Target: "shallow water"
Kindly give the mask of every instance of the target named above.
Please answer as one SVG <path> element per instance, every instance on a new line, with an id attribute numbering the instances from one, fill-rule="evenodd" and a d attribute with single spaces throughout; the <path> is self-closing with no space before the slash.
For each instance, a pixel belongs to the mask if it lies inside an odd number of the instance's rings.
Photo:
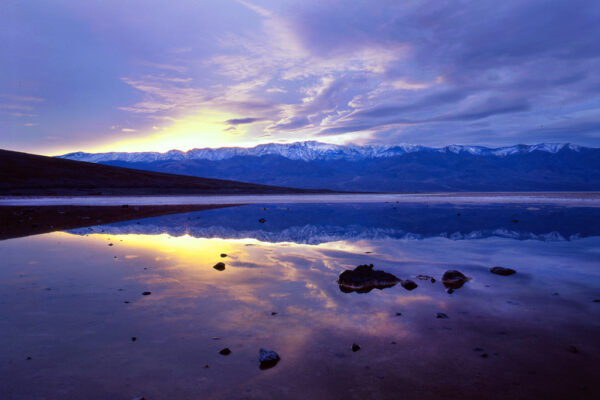
<path id="1" fill-rule="evenodd" d="M 0 399 L 129 399 L 144 395 L 146 399 L 247 398 L 337 398 L 342 399 L 393 398 L 598 398 L 600 371 L 600 303 L 592 301 L 600 298 L 600 209 L 518 205 L 460 207 L 382 204 L 310 205 L 251 205 L 128 221 L 2 241 L 0 245 L 0 316 Z M 411 292 L 399 285 L 366 293 L 343 293 L 336 284 L 339 273 L 365 263 L 418 284 Z M 472 279 L 450 295 L 439 279 L 448 269 L 458 269 Z M 258 352 L 261 347 L 277 351 L 282 360 L 272 369 L 259 370 Z M 490 274 L 490 266 L 514 267 L 518 274 L 507 277 Z M 436 283 L 415 278 L 419 274 L 435 277 Z M 212 268 L 218 261 L 226 264 L 224 272 Z M 226 346 L 233 352 L 226 357 L 218 353 Z M 352 352 L 352 343 L 360 345 L 360 351 Z M 442 311 L 448 319 L 435 318 Z"/>

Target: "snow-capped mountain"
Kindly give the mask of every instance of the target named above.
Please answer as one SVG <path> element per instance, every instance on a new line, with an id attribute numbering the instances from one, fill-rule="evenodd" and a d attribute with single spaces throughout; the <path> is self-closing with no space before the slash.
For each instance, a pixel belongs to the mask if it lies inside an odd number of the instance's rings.
<path id="1" fill-rule="evenodd" d="M 551 153 L 555 153 L 564 148 L 579 151 L 582 147 L 571 144 L 555 144 L 519 145 L 496 148 L 490 148 L 479 146 L 471 146 L 453 145 L 440 148 L 433 148 L 416 145 L 397 145 L 393 146 L 379 145 L 360 146 L 356 145 L 337 145 L 310 141 L 286 144 L 278 144 L 274 143 L 259 145 L 251 148 L 233 147 L 193 149 L 186 152 L 173 150 L 164 153 L 152 152 L 136 152 L 132 153 L 122 152 L 94 153 L 77 152 L 58 156 L 61 158 L 98 163 L 111 161 L 134 162 L 141 162 L 145 163 L 159 161 L 196 160 L 207 160 L 214 161 L 230 159 L 237 156 L 246 156 L 259 157 L 267 155 L 276 155 L 292 160 L 312 161 L 319 160 L 338 160 L 357 161 L 367 159 L 393 157 L 415 152 L 466 153 L 482 156 L 495 156 L 502 157 L 513 154 L 540 151 Z"/>
<path id="2" fill-rule="evenodd" d="M 496 148 L 457 145 L 435 148 L 413 145 L 382 146 L 336 145 L 311 141 L 288 144 L 267 144 L 249 148 L 234 147 L 195 149 L 185 152 L 174 150 L 164 153 L 71 153 L 61 157 L 70 159 L 152 171 L 298 188 L 370 192 L 477 191 L 531 191 L 600 190 L 600 149 L 582 147 L 570 144 L 555 144 L 519 145 Z"/>

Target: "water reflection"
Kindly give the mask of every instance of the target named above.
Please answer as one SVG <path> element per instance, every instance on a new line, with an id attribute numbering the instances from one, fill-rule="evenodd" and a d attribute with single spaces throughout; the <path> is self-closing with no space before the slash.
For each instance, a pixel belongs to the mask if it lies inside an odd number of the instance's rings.
<path id="1" fill-rule="evenodd" d="M 389 205 L 320 207 L 316 206 L 239 207 L 136 220 L 0 242 L 3 266 L 0 270 L 0 346 L 0 398 L 37 398 L 60 392 L 61 398 L 212 398 L 397 398 L 400 392 L 408 398 L 453 398 L 457 392 L 464 398 L 539 398 L 595 398 L 600 358 L 600 306 L 592 301 L 600 296 L 600 237 L 593 222 L 597 216 L 582 209 L 469 208 L 408 208 L 398 211 Z M 340 292 L 337 280 L 343 271 L 365 264 L 418 284 L 411 292 L 399 285 L 362 294 Z M 441 279 L 447 270 L 458 270 L 471 280 L 449 295 Z M 259 370 L 258 354 L 260 347 L 276 351 L 282 358 L 272 369 Z M 519 234 L 509 237 L 472 235 L 468 232 L 503 229 L 509 227 Z M 230 238 L 194 237 L 217 227 L 233 234 Z M 518 273 L 508 277 L 491 274 L 491 266 L 513 267 Z M 552 231 L 569 240 L 514 240 L 533 235 L 537 239 Z M 313 232 L 319 240 L 312 240 L 309 234 L 291 236 L 290 231 Z M 218 354 L 224 347 L 232 350 L 228 357 Z M 226 265 L 222 271 L 213 268 L 219 261 Z M 466 216 L 465 226 L 453 220 Z M 358 343 L 360 351 L 352 352 L 352 343 Z M 551 222 L 538 220 L 551 215 Z M 436 318 L 440 312 L 449 318 Z"/>
<path id="2" fill-rule="evenodd" d="M 254 238 L 263 242 L 289 242 L 311 244 L 345 240 L 378 239 L 392 238 L 401 239 L 419 239 L 437 236 L 458 240 L 466 240 L 490 237 L 502 237 L 523 240 L 574 240 L 579 238 L 600 235 L 600 208 L 569 208 L 550 206 L 535 207 L 514 205 L 472 206 L 467 207 L 382 204 L 301 205 L 248 205 L 126 221 L 107 225 L 84 228 L 70 231 L 76 233 L 105 232 L 115 234 L 151 234 L 166 233 L 172 236 L 190 235 L 194 237 L 215 238 Z"/>

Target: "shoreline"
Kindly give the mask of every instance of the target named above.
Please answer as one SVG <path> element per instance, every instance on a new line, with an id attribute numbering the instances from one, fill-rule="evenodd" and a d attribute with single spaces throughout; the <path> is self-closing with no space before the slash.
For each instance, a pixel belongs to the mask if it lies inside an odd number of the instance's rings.
<path id="1" fill-rule="evenodd" d="M 600 192 L 455 192 L 441 193 L 383 193 L 323 194 L 233 195 L 211 195 L 199 196 L 187 195 L 133 196 L 0 196 L 0 206 L 118 206 L 126 204 L 135 206 L 154 205 L 211 205 L 250 204 L 341 203 L 380 203 L 384 202 L 442 204 L 508 204 L 512 203 L 527 204 L 541 204 L 573 206 L 600 207 Z"/>

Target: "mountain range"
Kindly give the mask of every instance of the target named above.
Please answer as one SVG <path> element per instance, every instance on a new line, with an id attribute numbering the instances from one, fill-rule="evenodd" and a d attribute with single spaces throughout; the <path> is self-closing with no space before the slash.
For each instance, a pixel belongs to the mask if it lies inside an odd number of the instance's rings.
<path id="1" fill-rule="evenodd" d="M 337 190 L 384 192 L 432 191 L 516 191 L 573 190 L 600 190 L 600 149 L 567 144 L 544 143 L 533 145 L 519 145 L 495 148 L 455 145 L 437 148 L 414 145 L 383 146 L 336 145 L 309 141 L 286 144 L 265 144 L 250 148 L 232 147 L 195 149 L 184 152 L 175 149 L 165 153 L 149 152 L 70 153 L 58 157 L 74 160 L 145 170 L 220 179 L 230 179 L 261 184 L 302 188 L 321 188 Z"/>

